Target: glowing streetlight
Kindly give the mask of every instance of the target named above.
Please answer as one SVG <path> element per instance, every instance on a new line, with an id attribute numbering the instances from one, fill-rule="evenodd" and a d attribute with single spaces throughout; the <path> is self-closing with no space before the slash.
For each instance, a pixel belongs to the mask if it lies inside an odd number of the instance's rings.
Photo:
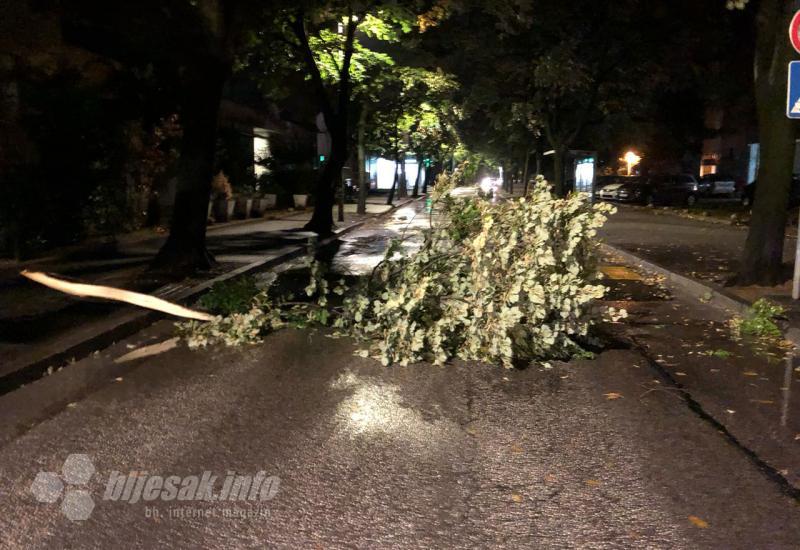
<path id="1" fill-rule="evenodd" d="M 637 165 L 641 161 L 641 157 L 632 151 L 627 151 L 622 160 L 626 161 L 627 167 L 627 175 L 630 176 L 632 171 L 632 168 Z"/>

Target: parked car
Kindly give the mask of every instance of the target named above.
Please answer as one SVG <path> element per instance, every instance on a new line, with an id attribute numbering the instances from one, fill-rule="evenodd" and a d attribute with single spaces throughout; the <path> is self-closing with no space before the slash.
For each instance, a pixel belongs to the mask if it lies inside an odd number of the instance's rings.
<path id="1" fill-rule="evenodd" d="M 698 193 L 704 198 L 734 198 L 737 193 L 737 183 L 734 177 L 723 174 L 708 174 L 699 179 L 698 186 Z"/>
<path id="2" fill-rule="evenodd" d="M 665 204 L 681 204 L 691 206 L 695 205 L 700 194 L 698 181 L 691 174 L 679 174 L 675 175 L 657 175 L 646 177 L 633 176 L 629 177 L 618 177 L 612 182 L 608 183 L 596 191 L 595 196 L 602 200 L 637 203 L 650 205 Z"/>
<path id="3" fill-rule="evenodd" d="M 800 175 L 796 174 L 792 178 L 789 200 L 789 208 L 800 206 Z M 742 205 L 747 207 L 752 205 L 754 201 L 757 181 L 753 181 L 745 187 L 741 195 L 740 200 Z"/>
<path id="4" fill-rule="evenodd" d="M 628 202 L 635 202 L 639 199 L 637 190 L 645 183 L 646 179 L 639 176 L 600 176 L 595 183 L 595 198 L 602 200 L 606 200 Z"/>
<path id="5" fill-rule="evenodd" d="M 645 196 L 645 204 L 652 205 L 685 205 L 691 207 L 697 204 L 700 195 L 699 184 L 693 175 L 689 174 L 675 174 L 673 175 L 660 175 L 652 176 L 648 183 L 648 190 Z"/>

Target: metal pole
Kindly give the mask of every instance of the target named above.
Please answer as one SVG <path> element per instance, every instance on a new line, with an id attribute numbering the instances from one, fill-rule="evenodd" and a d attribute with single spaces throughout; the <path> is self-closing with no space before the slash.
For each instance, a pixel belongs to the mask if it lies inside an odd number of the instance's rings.
<path id="1" fill-rule="evenodd" d="M 796 246 L 793 281 L 792 292 L 792 298 L 796 300 L 800 299 L 800 234 L 796 238 Z M 790 7 L 795 11 L 800 9 L 800 0 L 793 0 Z M 798 223 L 798 231 L 800 231 L 800 214 L 799 212 Z"/>

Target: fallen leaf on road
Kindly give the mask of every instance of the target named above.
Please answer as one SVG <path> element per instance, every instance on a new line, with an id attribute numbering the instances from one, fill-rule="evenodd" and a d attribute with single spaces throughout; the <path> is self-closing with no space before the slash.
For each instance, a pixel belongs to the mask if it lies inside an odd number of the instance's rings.
<path id="1" fill-rule="evenodd" d="M 516 453 L 521 453 L 524 451 L 523 450 L 520 446 L 516 444 L 512 444 L 511 448 L 511 452 Z"/>
<path id="2" fill-rule="evenodd" d="M 687 376 L 687 374 L 683 372 L 676 372 L 675 374 L 678 376 Z"/>
<path id="3" fill-rule="evenodd" d="M 585 482 L 587 486 L 595 487 L 600 485 L 600 483 L 598 480 L 590 479 Z"/>
<path id="4" fill-rule="evenodd" d="M 515 503 L 519 503 L 523 501 L 523 499 L 522 495 L 518 494 L 512 494 L 511 498 Z"/>
<path id="5" fill-rule="evenodd" d="M 177 347 L 179 342 L 179 337 L 175 337 L 155 344 L 148 345 L 127 353 L 113 361 L 118 364 L 160 354 L 168 351 Z"/>
<path id="6" fill-rule="evenodd" d="M 691 515 L 687 517 L 691 523 L 697 527 L 703 529 L 708 528 L 709 524 L 704 520 L 696 516 L 692 515 Z"/>
<path id="7" fill-rule="evenodd" d="M 119 377 L 115 378 L 115 381 L 118 382 L 122 382 L 123 380 L 123 378 L 122 377 Z"/>
<path id="8" fill-rule="evenodd" d="M 623 397 L 622 394 L 615 392 L 611 392 L 604 394 L 607 400 L 614 400 L 619 399 Z"/>
<path id="9" fill-rule="evenodd" d="M 730 409 L 726 409 L 726 412 L 730 414 L 734 414 L 735 412 L 735 410 Z"/>
<path id="10" fill-rule="evenodd" d="M 758 376 L 760 375 L 756 372 L 750 371 L 746 371 L 742 373 L 745 376 Z"/>

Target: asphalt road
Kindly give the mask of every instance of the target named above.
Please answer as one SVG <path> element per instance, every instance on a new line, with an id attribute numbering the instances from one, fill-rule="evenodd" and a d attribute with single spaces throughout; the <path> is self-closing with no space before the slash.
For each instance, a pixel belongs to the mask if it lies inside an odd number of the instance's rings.
<path id="1" fill-rule="evenodd" d="M 165 345 L 149 356 L 119 362 L 119 356 L 171 338 L 171 325 L 164 321 L 141 336 L 54 374 L 40 383 L 55 392 L 89 370 L 105 381 L 26 421 L 17 413 L 16 432 L 0 445 L 0 547 L 7 548 L 265 548 L 488 548 L 798 548 L 800 544 L 800 507 L 737 446 L 678 398 L 640 352 L 611 343 L 597 359 L 508 371 L 499 367 L 458 362 L 442 368 L 428 365 L 388 368 L 353 355 L 353 344 L 315 332 L 287 330 L 270 335 L 262 344 L 238 349 L 214 348 L 199 352 Z M 145 480 L 178 476 L 182 483 L 207 471 L 216 476 L 215 495 L 227 474 L 272 476 L 270 500 L 237 501 L 205 500 L 136 500 L 105 491 L 115 472 Z M 614 327 L 620 336 L 639 330 L 657 307 L 673 307 L 661 291 L 635 280 L 616 284 L 611 298 L 639 308 L 633 324 Z M 0 408 L 38 406 L 36 384 L 0 398 Z M 368 245 L 368 234 L 355 232 L 340 250 L 349 251 Z M 30 486 L 40 472 L 60 473 L 59 482 L 39 483 L 34 496 Z M 78 467 L 64 460 L 74 453 L 86 454 L 94 468 Z M 379 230 L 380 240 L 405 224 L 395 217 L 395 227 Z M 95 506 L 87 515 L 86 498 Z"/>
<path id="2" fill-rule="evenodd" d="M 618 212 L 612 216 L 601 231 L 601 236 L 608 242 L 683 274 L 719 283 L 723 283 L 736 273 L 747 235 L 747 228 L 680 217 L 649 208 L 618 205 Z M 795 238 L 788 237 L 784 249 L 784 259 L 788 264 L 794 260 Z"/>
<path id="3" fill-rule="evenodd" d="M 0 506 L 0 543 L 4 548 L 175 547 L 193 548 L 276 547 L 436 547 L 595 548 L 628 547 L 689 548 L 796 548 L 800 541 L 800 510 L 738 450 L 667 391 L 638 398 L 653 377 L 635 352 L 610 350 L 595 361 L 507 372 L 495 367 L 459 363 L 445 368 L 422 366 L 388 369 L 353 355 L 350 344 L 307 332 L 283 331 L 246 350 L 218 349 L 198 354 L 179 347 L 147 361 L 124 377 L 60 412 L 0 450 L 3 496 Z M 281 479 L 278 494 L 266 502 L 122 502 L 101 499 L 111 471 L 187 476 L 208 470 L 221 477 L 229 471 L 250 475 L 262 470 Z M 87 521 L 70 521 L 60 512 L 60 503 L 39 503 L 28 490 L 38 471 L 59 472 L 70 453 L 86 453 L 97 470 L 86 487 L 97 502 Z M 183 509 L 209 517 L 169 518 L 170 510 Z M 232 510 L 257 517 L 228 518 Z"/>

